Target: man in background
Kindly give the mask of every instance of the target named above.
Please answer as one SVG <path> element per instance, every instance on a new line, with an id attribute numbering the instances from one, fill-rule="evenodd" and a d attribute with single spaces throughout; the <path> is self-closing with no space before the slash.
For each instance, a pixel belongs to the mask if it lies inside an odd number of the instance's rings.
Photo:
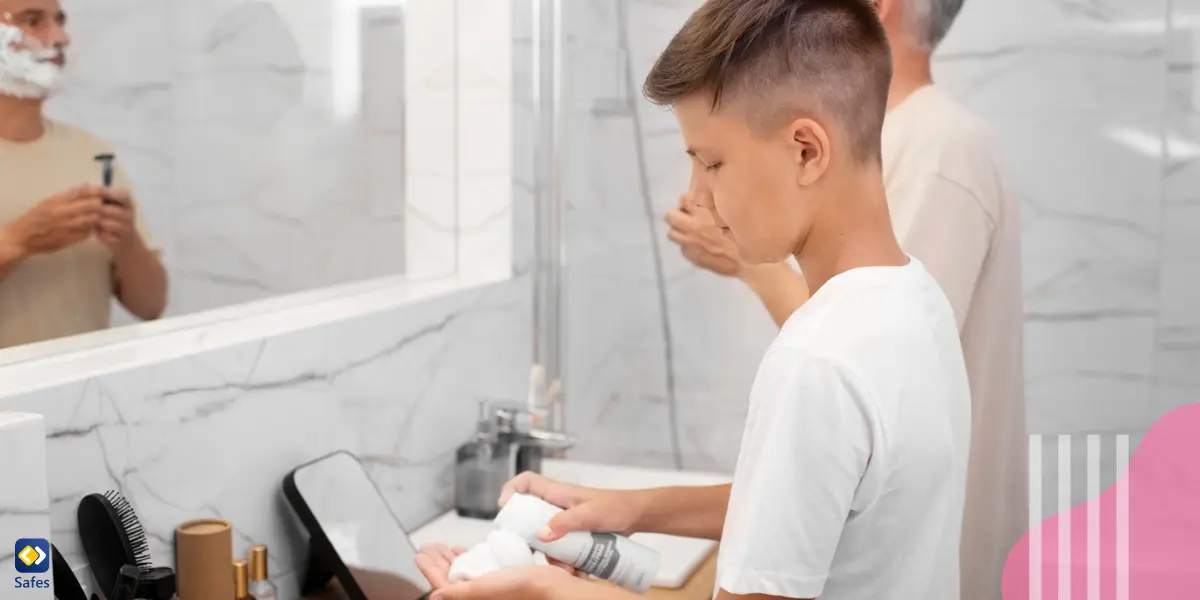
<path id="1" fill-rule="evenodd" d="M 108 328 L 113 295 L 138 319 L 155 319 L 162 315 L 166 302 L 168 278 L 129 193 L 129 184 L 119 166 L 113 168 L 111 185 L 106 185 L 98 155 L 112 154 L 109 144 L 80 129 L 45 118 L 42 107 L 60 80 L 70 39 L 65 31 L 66 17 L 58 0 L 0 0 L 0 348 Z"/>
<path id="2" fill-rule="evenodd" d="M 1006 196 L 998 151 L 987 127 L 932 82 L 930 55 L 949 30 L 963 0 L 874 0 L 891 46 L 893 72 L 882 136 L 882 166 L 893 227 L 904 250 L 922 262 L 942 287 L 954 308 L 968 370 L 972 397 L 972 439 L 961 549 L 962 599 L 1000 600 L 1002 570 L 1008 553 L 1027 528 L 1027 452 L 1022 356 L 1023 342 L 1018 205 Z M 685 196 L 681 206 L 668 214 L 669 234 L 690 261 L 713 272 L 741 279 L 755 291 L 780 326 L 810 297 L 803 278 L 787 264 L 747 265 L 701 205 L 708 202 Z"/>

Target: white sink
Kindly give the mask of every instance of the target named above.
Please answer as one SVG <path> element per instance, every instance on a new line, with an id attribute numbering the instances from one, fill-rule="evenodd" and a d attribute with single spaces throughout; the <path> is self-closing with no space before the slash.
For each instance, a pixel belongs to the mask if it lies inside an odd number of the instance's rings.
<path id="1" fill-rule="evenodd" d="M 700 486 L 727 483 L 732 479 L 726 475 L 614 466 L 570 461 L 545 460 L 542 471 L 546 476 L 562 481 L 592 487 L 614 489 L 635 489 L 666 486 Z M 673 589 L 681 588 L 716 546 L 713 541 L 654 534 L 634 534 L 633 539 L 659 552 L 661 557 L 659 573 L 654 583 L 655 587 Z M 439 542 L 454 546 L 469 547 L 484 540 L 493 527 L 491 521 L 463 518 L 452 511 L 441 516 L 411 534 L 412 541 L 419 547 L 425 543 Z"/>

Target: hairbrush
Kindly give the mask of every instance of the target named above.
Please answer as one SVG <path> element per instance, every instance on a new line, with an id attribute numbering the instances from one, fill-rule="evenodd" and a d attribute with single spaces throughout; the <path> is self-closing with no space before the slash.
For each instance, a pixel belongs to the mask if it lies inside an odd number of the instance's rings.
<path id="1" fill-rule="evenodd" d="M 104 494 L 90 494 L 82 499 L 77 512 L 79 533 L 91 570 L 101 591 L 114 590 L 122 566 L 135 565 L 139 571 L 149 571 L 152 567 L 147 539 L 132 507 L 125 498 L 115 491 L 109 491 Z"/>

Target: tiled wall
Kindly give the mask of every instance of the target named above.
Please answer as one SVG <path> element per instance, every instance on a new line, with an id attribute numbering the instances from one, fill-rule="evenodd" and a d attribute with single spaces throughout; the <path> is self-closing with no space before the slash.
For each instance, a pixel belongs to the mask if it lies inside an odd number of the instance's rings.
<path id="1" fill-rule="evenodd" d="M 1118 0 L 1101 4 L 1029 0 L 970 0 L 936 58 L 935 78 L 996 128 L 1009 162 L 1015 197 L 1022 204 L 1028 412 L 1030 433 L 1141 432 L 1171 407 L 1199 398 L 1197 326 L 1200 322 L 1195 190 L 1200 187 L 1192 178 L 1200 135 L 1193 122 L 1193 47 L 1200 10 L 1180 1 L 1173 9 L 1169 36 L 1167 0 Z M 569 391 L 572 425 L 589 440 L 579 454 L 655 466 L 675 463 L 669 399 L 673 396 L 682 464 L 696 468 L 733 468 L 750 381 L 774 329 L 755 298 L 740 285 L 691 268 L 664 237 L 663 213 L 677 203 L 689 173 L 672 116 L 642 101 L 638 87 L 657 54 L 700 0 L 627 0 L 623 19 L 620 0 L 592 0 L 569 4 L 570 55 L 578 66 L 569 70 L 572 130 L 568 202 Z M 623 103 L 629 94 L 618 26 L 627 27 L 632 60 L 633 106 Z"/>
<path id="2" fill-rule="evenodd" d="M 1167 156 L 1164 166 L 1159 305 L 1156 338 L 1154 408 L 1160 412 L 1183 403 L 1200 402 L 1200 69 L 1200 3 L 1195 0 L 1171 0 L 1171 21 L 1167 49 L 1167 90 L 1164 126 Z"/>
<path id="3" fill-rule="evenodd" d="M 114 142 L 171 273 L 170 316 L 373 277 L 405 273 L 420 279 L 511 267 L 513 138 L 513 3 L 507 0 L 374 0 L 370 2 L 322 0 L 191 0 L 170 3 L 127 0 L 63 0 L 74 41 L 66 87 L 49 105 L 50 114 L 93 131 Z M 457 264 L 464 254 L 477 259 Z"/>

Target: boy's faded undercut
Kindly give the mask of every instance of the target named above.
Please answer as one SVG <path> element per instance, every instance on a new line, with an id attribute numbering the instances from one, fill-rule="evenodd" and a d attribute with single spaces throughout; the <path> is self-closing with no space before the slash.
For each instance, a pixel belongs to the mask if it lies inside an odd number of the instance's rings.
<path id="1" fill-rule="evenodd" d="M 881 132 L 891 77 L 891 60 L 885 32 L 869 0 L 708 0 L 684 25 L 658 59 L 644 83 L 644 95 L 658 105 L 671 105 L 696 93 L 710 94 L 714 111 L 723 104 L 737 106 L 757 131 L 768 131 L 802 116 L 831 119 L 847 135 L 851 154 L 860 162 L 879 161 Z"/>

